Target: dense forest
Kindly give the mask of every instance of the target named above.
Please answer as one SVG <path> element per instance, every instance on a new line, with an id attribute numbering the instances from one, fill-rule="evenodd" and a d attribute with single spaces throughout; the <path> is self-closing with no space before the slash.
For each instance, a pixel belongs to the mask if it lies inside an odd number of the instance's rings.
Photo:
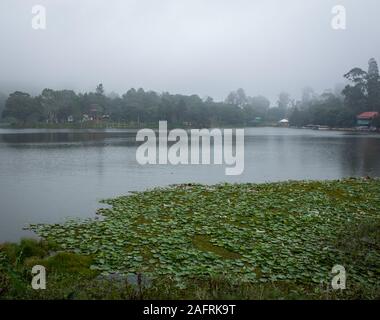
<path id="1" fill-rule="evenodd" d="M 242 88 L 231 92 L 223 102 L 217 102 L 209 97 L 203 99 L 196 95 L 187 95 L 173 94 L 131 89 L 121 96 L 114 93 L 106 94 L 103 85 L 99 83 L 94 92 L 78 93 L 71 90 L 59 90 L 45 89 L 37 96 L 32 96 L 28 93 L 17 91 L 12 93 L 7 97 L 0 94 L 0 110 L 4 121 L 19 125 L 25 125 L 40 123 L 63 124 L 61 123 L 108 122 L 125 123 L 133 126 L 150 125 L 157 124 L 159 120 L 167 120 L 171 125 L 204 127 L 215 126 L 249 126 L 263 124 L 277 123 L 280 119 L 288 118 L 292 126 L 304 126 L 310 124 L 337 127 L 350 127 L 354 125 L 356 117 L 359 113 L 366 111 L 380 111 L 380 79 L 378 67 L 376 60 L 371 58 L 367 72 L 359 68 L 354 68 L 344 75 L 347 85 L 335 90 L 328 90 L 321 94 L 316 94 L 312 88 L 304 88 L 302 92 L 302 99 L 295 101 L 290 95 L 285 92 L 280 93 L 277 101 L 273 107 L 266 97 L 260 96 L 249 97 Z"/>

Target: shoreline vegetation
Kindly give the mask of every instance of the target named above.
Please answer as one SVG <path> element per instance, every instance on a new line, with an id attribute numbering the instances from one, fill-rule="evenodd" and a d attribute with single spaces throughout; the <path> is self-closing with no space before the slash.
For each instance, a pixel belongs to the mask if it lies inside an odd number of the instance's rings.
<path id="1" fill-rule="evenodd" d="M 292 181 L 257 184 L 252 183 L 207 185 L 187 184 L 153 189 L 103 201 L 111 207 L 97 210 L 102 219 L 70 220 L 63 224 L 33 224 L 29 228 L 41 237 L 40 241 L 24 239 L 18 244 L 8 243 L 0 245 L 0 299 L 380 299 L 380 179 L 368 177 L 329 181 Z M 31 288 L 31 267 L 42 264 L 47 270 L 47 289 L 36 291 Z M 347 273 L 347 289 L 335 291 L 331 288 L 332 268 L 336 265 L 344 266 Z"/>
<path id="2" fill-rule="evenodd" d="M 125 129 L 138 130 L 143 128 L 158 129 L 158 123 L 144 123 L 136 124 L 138 123 L 98 122 L 88 122 L 84 123 L 48 123 L 22 124 L 0 123 L 0 129 L 58 129 L 56 130 L 65 129 L 71 129 L 75 130 L 86 129 L 90 130 L 95 129 L 103 130 L 110 129 Z M 305 129 L 312 130 L 331 131 L 360 132 L 380 133 L 380 128 L 376 130 L 368 130 L 358 127 L 331 127 L 314 125 L 300 127 L 298 126 L 286 126 L 285 128 L 295 129 Z M 237 128 L 263 128 L 267 127 L 278 128 L 284 128 L 276 123 L 271 122 L 269 123 L 265 123 L 248 126 L 235 126 Z M 182 128 L 180 129 L 195 129 L 199 127 L 189 125 L 177 124 L 179 125 L 171 124 L 167 124 L 170 129 Z M 233 126 L 223 126 L 223 128 L 232 128 Z M 214 128 L 210 126 L 206 128 Z"/>
<path id="3" fill-rule="evenodd" d="M 114 92 L 107 92 L 101 82 L 92 92 L 76 92 L 68 89 L 58 90 L 46 88 L 39 93 L 30 94 L 26 92 L 16 91 L 7 95 L 0 93 L 0 120 L 18 127 L 62 128 L 79 127 L 106 127 L 110 125 L 124 127 L 154 127 L 161 120 L 167 120 L 170 127 L 195 127 L 199 128 L 220 127 L 240 127 L 261 126 L 267 124 L 288 124 L 294 127 L 312 126 L 316 127 L 345 128 L 364 127 L 370 130 L 380 130 L 380 75 L 376 59 L 372 58 L 368 61 L 368 71 L 355 67 L 344 75 L 346 85 L 339 85 L 322 93 L 317 93 L 310 87 L 303 88 L 301 99 L 296 99 L 286 92 L 279 93 L 278 100 L 271 102 L 265 95 L 250 96 L 241 88 L 230 92 L 224 100 L 217 101 L 208 96 L 201 97 L 196 94 L 187 95 L 132 88 L 121 95 Z M 361 119 L 362 114 L 372 114 Z"/>

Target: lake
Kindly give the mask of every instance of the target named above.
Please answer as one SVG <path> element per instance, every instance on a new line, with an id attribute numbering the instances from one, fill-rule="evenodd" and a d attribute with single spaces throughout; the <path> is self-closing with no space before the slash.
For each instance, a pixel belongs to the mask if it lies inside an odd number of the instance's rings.
<path id="1" fill-rule="evenodd" d="M 212 184 L 222 182 L 256 182 L 309 179 L 335 179 L 354 176 L 380 176 L 380 134 L 321 131 L 281 128 L 245 128 L 245 170 L 241 176 L 225 176 L 225 166 L 215 165 L 190 165 L 186 166 L 158 165 L 141 166 L 136 162 L 135 153 L 138 145 L 135 141 L 136 130 L 80 130 L 0 129 L 0 241 L 16 241 L 21 237 L 31 237 L 31 233 L 21 229 L 29 223 L 53 223 L 62 222 L 69 218 L 82 218 L 95 217 L 95 210 L 100 207 L 98 200 L 124 195 L 131 191 L 138 191 L 157 186 L 166 186 L 172 184 L 194 182 Z"/>

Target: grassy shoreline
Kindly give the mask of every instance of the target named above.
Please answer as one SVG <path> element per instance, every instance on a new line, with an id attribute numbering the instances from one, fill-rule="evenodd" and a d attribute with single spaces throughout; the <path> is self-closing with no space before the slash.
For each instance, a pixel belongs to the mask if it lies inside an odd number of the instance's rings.
<path id="1" fill-rule="evenodd" d="M 94 220 L 74 220 L 64 224 L 44 225 L 31 225 L 32 229 L 45 240 L 39 242 L 24 240 L 19 244 L 5 244 L 0 246 L 0 299 L 52 299 L 288 299 L 380 299 L 380 179 L 347 179 L 332 181 L 294 181 L 259 184 L 221 184 L 212 186 L 189 184 L 154 189 L 104 201 L 112 207 L 97 211 L 106 219 Z M 31 267 L 37 264 L 45 265 L 48 273 L 48 290 L 36 291 L 30 288 Z M 331 268 L 337 264 L 343 265 L 347 272 L 347 290 L 334 292 L 331 287 Z M 149 286 L 135 285 L 127 280 L 128 274 L 149 279 Z"/>

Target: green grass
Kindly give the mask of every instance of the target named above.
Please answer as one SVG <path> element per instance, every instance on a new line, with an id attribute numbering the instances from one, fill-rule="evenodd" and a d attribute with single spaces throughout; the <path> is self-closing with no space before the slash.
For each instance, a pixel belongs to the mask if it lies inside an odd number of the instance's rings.
<path id="1" fill-rule="evenodd" d="M 3 292 L 3 298 L 21 298 L 132 299 L 325 299 L 380 299 L 380 179 L 347 179 L 339 181 L 308 181 L 259 184 L 223 184 L 211 186 L 190 184 L 155 189 L 105 201 L 112 208 L 100 209 L 98 213 L 106 217 L 102 220 L 71 221 L 64 224 L 44 225 L 32 225 L 31 229 L 46 240 L 34 246 L 25 240 L 18 245 L 7 244 L 0 249 L 8 262 L 8 269 L 3 267 L 3 282 L 10 284 Z M 28 272 L 33 264 L 46 265 L 48 273 L 48 290 L 41 292 L 25 289 L 29 284 Z M 148 288 L 135 288 L 126 282 L 103 280 L 107 275 L 115 272 L 122 274 L 143 274 L 152 280 L 152 286 Z M 331 290 L 331 268 L 337 264 L 343 265 L 347 272 L 347 289 L 342 292 Z M 24 287 L 13 288 L 19 283 L 26 283 Z M 51 256 L 52 251 L 64 251 Z"/>

